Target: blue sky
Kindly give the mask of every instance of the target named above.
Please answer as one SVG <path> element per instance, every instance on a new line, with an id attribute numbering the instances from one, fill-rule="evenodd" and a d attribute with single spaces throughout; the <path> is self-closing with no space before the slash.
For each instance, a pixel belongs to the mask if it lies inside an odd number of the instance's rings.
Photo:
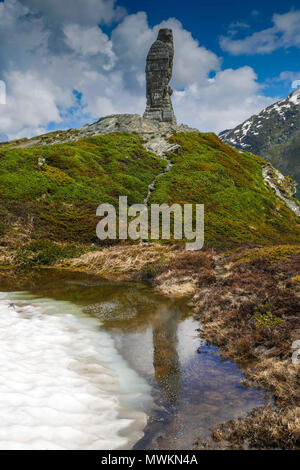
<path id="1" fill-rule="evenodd" d="M 178 122 L 183 122 L 204 131 L 219 131 L 233 127 L 265 107 L 290 93 L 292 81 L 300 78 L 300 2 L 216 0 L 184 1 L 172 0 L 63 0 L 0 0 L 0 79 L 7 85 L 6 105 L 0 105 L 0 132 L 5 133 L 11 138 L 27 136 L 61 128 L 77 127 L 105 115 L 119 113 L 143 113 L 145 105 L 145 59 L 150 46 L 157 36 L 160 27 L 171 27 L 174 33 L 175 57 L 172 85 L 174 90 L 173 101 Z"/>
<path id="2" fill-rule="evenodd" d="M 275 13 L 284 14 L 292 10 L 300 9 L 300 1 L 287 1 L 277 0 L 269 1 L 204 0 L 197 1 L 191 0 L 180 1 L 168 0 L 161 1 L 156 0 L 132 0 L 122 2 L 130 13 L 135 13 L 141 10 L 141 4 L 147 13 L 150 25 L 154 25 L 166 18 L 173 16 L 181 21 L 184 27 L 204 46 L 223 58 L 223 64 L 225 68 L 229 67 L 236 68 L 246 65 L 253 67 L 257 74 L 259 82 L 266 85 L 264 92 L 267 96 L 284 96 L 291 92 L 291 80 L 279 82 L 275 81 L 282 71 L 291 71 L 300 74 L 300 47 L 293 47 L 276 50 L 271 53 L 259 54 L 242 54 L 235 56 L 223 50 L 220 46 L 219 37 L 227 35 L 231 25 L 236 24 L 237 37 L 244 37 L 256 32 L 272 27 L 272 18 Z"/>

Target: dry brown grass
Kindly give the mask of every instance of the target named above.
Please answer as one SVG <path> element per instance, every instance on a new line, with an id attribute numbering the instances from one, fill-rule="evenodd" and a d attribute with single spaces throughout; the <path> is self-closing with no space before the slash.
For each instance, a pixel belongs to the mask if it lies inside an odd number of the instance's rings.
<path id="1" fill-rule="evenodd" d="M 267 406 L 252 411 L 249 416 L 245 419 L 227 422 L 218 429 L 213 432 L 218 435 L 220 440 L 224 439 L 229 442 L 233 448 L 239 447 L 241 444 L 251 448 L 288 449 L 300 449 L 300 407 L 296 407 L 283 409 L 275 408 L 271 406 Z"/>
<path id="2" fill-rule="evenodd" d="M 262 358 L 251 371 L 251 378 L 258 384 L 271 391 L 281 405 L 289 404 L 295 404 L 300 406 L 300 375 L 299 366 L 293 364 L 290 358 L 281 361 L 279 358 L 269 357 L 271 358 Z"/>
<path id="3" fill-rule="evenodd" d="M 192 296 L 196 294 L 198 284 L 203 282 L 204 278 L 209 278 L 213 277 L 213 273 L 214 263 L 212 255 L 213 251 L 203 252 L 197 252 L 177 251 L 174 255 L 167 260 L 161 267 L 161 274 L 155 277 L 154 284 L 158 290 L 164 294 L 173 297 Z"/>
<path id="4" fill-rule="evenodd" d="M 216 256 L 215 280 L 198 286 L 193 302 L 197 313 L 197 318 L 204 324 L 204 334 L 206 338 L 220 348 L 222 353 L 244 363 L 246 376 L 255 384 L 263 387 L 274 395 L 276 405 L 259 409 L 254 412 L 246 419 L 226 423 L 221 427 L 223 439 L 229 440 L 234 447 L 245 446 L 264 448 L 298 448 L 300 444 L 299 439 L 300 425 L 299 421 L 300 393 L 300 368 L 292 363 L 292 342 L 300 338 L 300 302 L 299 289 L 295 280 L 299 274 L 300 259 L 299 250 L 294 247 L 275 247 L 267 252 L 256 249 L 251 250 L 256 256 L 245 256 L 242 251 L 227 253 L 227 257 Z M 270 311 L 279 321 L 271 324 L 256 322 L 257 314 L 268 316 Z M 220 439 L 220 430 L 216 430 L 216 432 Z"/>
<path id="5" fill-rule="evenodd" d="M 138 245 L 120 245 L 104 248 L 100 251 L 93 251 L 85 254 L 78 258 L 65 261 L 63 265 L 66 269 L 68 267 L 74 269 L 88 272 L 92 272 L 96 274 L 112 276 L 117 274 L 126 277 L 131 277 L 135 273 L 141 272 L 146 266 L 153 265 L 159 265 L 174 256 L 175 252 L 169 247 L 164 247 L 158 244 L 150 244 L 146 246 Z"/>
<path id="6" fill-rule="evenodd" d="M 87 253 L 76 259 L 69 260 L 65 260 L 61 267 L 95 273 L 101 275 L 109 277 L 120 276 L 123 278 L 132 278 L 144 281 L 153 281 L 153 283 L 160 292 L 166 295 L 180 297 L 192 295 L 196 292 L 197 285 L 204 276 L 211 276 L 213 272 L 213 260 L 210 252 L 188 252 L 177 246 L 163 246 L 159 244 L 152 243 L 147 245 L 119 245 L 105 248 L 100 251 L 94 251 Z"/>
<path id="7" fill-rule="evenodd" d="M 9 267 L 12 265 L 13 261 L 13 253 L 5 248 L 6 247 L 0 247 L 0 267 L 4 268 Z"/>

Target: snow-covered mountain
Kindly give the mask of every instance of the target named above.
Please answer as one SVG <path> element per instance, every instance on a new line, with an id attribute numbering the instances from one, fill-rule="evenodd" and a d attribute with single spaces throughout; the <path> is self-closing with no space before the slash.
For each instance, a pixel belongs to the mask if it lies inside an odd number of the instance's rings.
<path id="1" fill-rule="evenodd" d="M 298 184 L 298 198 L 300 193 L 300 89 L 297 89 L 285 99 L 279 101 L 263 110 L 258 114 L 253 116 L 243 123 L 233 129 L 224 131 L 219 134 L 220 139 L 239 149 L 245 150 L 261 156 L 270 162 L 286 175 L 290 175 L 295 179 Z"/>

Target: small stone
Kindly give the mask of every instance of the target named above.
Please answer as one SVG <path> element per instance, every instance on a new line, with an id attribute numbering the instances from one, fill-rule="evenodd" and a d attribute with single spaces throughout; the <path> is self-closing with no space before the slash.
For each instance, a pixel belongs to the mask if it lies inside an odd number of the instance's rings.
<path id="1" fill-rule="evenodd" d="M 202 347 L 200 347 L 197 349 L 197 353 L 200 354 L 206 354 L 209 353 L 205 350 L 202 350 Z"/>
<path id="2" fill-rule="evenodd" d="M 250 387 L 250 383 L 245 379 L 244 379 L 240 381 L 240 385 L 245 388 L 249 388 Z"/>
<path id="3" fill-rule="evenodd" d="M 219 442 L 222 441 L 222 434 L 220 430 L 217 429 L 213 431 L 212 435 L 213 439 L 215 442 Z"/>

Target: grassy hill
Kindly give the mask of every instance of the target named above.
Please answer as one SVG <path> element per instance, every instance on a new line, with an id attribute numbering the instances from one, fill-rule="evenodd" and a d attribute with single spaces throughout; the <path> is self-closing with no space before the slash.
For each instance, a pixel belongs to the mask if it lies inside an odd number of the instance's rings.
<path id="1" fill-rule="evenodd" d="M 148 190 L 148 186 L 157 174 L 161 173 L 167 164 L 164 160 L 146 151 L 142 145 L 142 140 L 134 135 L 120 134 L 88 138 L 73 143 L 27 148 L 6 149 L 2 146 L 0 153 L 0 235 L 12 238 L 19 237 L 25 233 L 32 238 L 44 238 L 60 241 L 92 242 L 97 240 L 95 229 L 97 221 L 95 215 L 97 206 L 104 202 L 117 204 L 119 195 L 127 195 L 129 204 L 142 203 Z M 45 159 L 45 165 L 39 166 L 39 158 Z"/>
<path id="2" fill-rule="evenodd" d="M 142 139 L 134 134 L 116 133 L 82 139 L 77 142 L 28 148 L 13 148 L 3 145 L 0 150 L 0 240 L 2 245 L 15 244 L 32 240 L 47 240 L 84 243 L 98 242 L 95 231 L 98 220 L 95 215 L 96 208 L 100 203 L 107 202 L 118 205 L 118 195 L 127 195 L 129 204 L 142 203 L 147 194 L 149 184 L 167 165 L 166 161 L 145 150 Z M 149 202 L 166 203 L 205 203 L 205 244 L 212 246 L 226 246 L 248 243 L 259 244 L 298 243 L 300 238 L 300 221 L 265 184 L 262 175 L 263 159 L 246 152 L 241 152 L 220 141 L 215 134 L 190 133 L 175 134 L 170 140 L 181 145 L 179 155 L 172 154 L 170 158 L 174 164 L 171 170 L 157 180 L 156 188 Z M 41 167 L 38 161 L 45 158 L 45 162 Z"/>
<path id="3" fill-rule="evenodd" d="M 219 140 L 215 134 L 188 133 L 175 135 L 170 139 L 181 146 L 180 156 L 173 155 L 172 160 L 174 164 L 172 171 L 159 180 L 150 202 L 205 203 L 205 243 L 213 246 L 251 242 L 261 244 L 286 243 L 299 241 L 300 229 L 299 220 L 265 184 L 262 175 L 262 165 L 266 164 L 261 158 L 247 152 L 240 152 Z"/>

